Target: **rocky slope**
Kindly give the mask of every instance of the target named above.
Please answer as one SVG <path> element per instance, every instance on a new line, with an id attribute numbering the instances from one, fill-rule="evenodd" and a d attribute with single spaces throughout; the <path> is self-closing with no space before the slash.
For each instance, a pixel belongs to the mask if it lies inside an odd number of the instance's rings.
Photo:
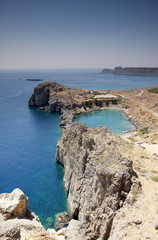
<path id="1" fill-rule="evenodd" d="M 73 123 L 71 126 L 66 128 L 63 132 L 61 140 L 58 142 L 56 158 L 59 163 L 64 166 L 65 171 L 64 180 L 65 185 L 68 196 L 68 202 L 70 215 L 74 220 L 69 225 L 67 233 L 68 239 L 71 239 L 71 231 L 77 235 L 79 239 L 91 240 L 94 239 L 108 239 L 113 219 L 117 210 L 122 206 L 130 190 L 132 183 L 131 179 L 134 174 L 132 167 L 132 162 L 130 158 L 130 150 L 132 146 L 120 138 L 112 134 L 109 129 L 101 126 L 97 128 L 89 128 L 85 125 L 80 123 Z"/>
<path id="2" fill-rule="evenodd" d="M 128 75 L 145 75 L 158 76 L 158 68 L 141 67 L 124 67 L 126 68 L 119 67 L 115 67 L 114 70 L 110 69 L 103 69 L 101 72 L 101 74 L 111 74 Z"/>

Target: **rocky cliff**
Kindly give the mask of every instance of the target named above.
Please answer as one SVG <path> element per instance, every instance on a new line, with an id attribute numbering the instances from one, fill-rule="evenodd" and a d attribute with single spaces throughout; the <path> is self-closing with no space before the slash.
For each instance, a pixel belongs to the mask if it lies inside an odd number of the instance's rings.
<path id="1" fill-rule="evenodd" d="M 145 75 L 158 76 L 158 68 L 154 68 L 142 67 L 126 67 L 124 68 L 120 67 L 116 67 L 112 70 L 113 69 L 103 69 L 101 72 L 101 74 L 112 74 L 129 75 Z"/>
<path id="2" fill-rule="evenodd" d="M 80 123 L 73 123 L 71 126 L 66 128 L 63 132 L 61 140 L 57 143 L 57 149 L 56 158 L 59 163 L 64 166 L 65 173 L 64 178 L 65 187 L 68 195 L 68 203 L 70 215 L 74 220 L 71 221 L 67 230 L 66 235 L 69 239 L 74 239 L 71 235 L 71 233 L 75 234 L 77 239 L 87 240 L 100 239 L 104 240 L 108 239 L 112 224 L 113 219 L 117 210 L 122 206 L 130 190 L 132 183 L 131 179 L 134 173 L 132 169 L 132 162 L 129 156 L 132 146 L 119 137 L 112 134 L 108 128 L 102 126 L 95 128 L 89 128 L 85 125 Z"/>
<path id="3" fill-rule="evenodd" d="M 61 85 L 55 82 L 44 82 L 39 84 L 34 88 L 34 92 L 29 101 L 29 107 L 41 107 L 39 108 L 53 113 L 58 112 L 62 114 L 62 120 L 61 126 L 64 127 L 71 124 L 73 120 L 76 115 L 90 111 L 99 109 L 103 107 L 108 107 L 112 105 L 116 105 L 123 99 L 119 96 L 113 96 L 108 94 L 108 91 L 95 91 L 72 88 L 66 87 L 68 86 Z"/>

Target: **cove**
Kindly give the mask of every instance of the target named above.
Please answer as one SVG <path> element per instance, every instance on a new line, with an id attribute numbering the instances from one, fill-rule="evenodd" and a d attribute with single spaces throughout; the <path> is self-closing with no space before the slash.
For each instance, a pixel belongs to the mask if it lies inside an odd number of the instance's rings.
<path id="1" fill-rule="evenodd" d="M 119 135 L 124 134 L 124 131 L 133 131 L 135 128 L 122 111 L 111 109 L 107 109 L 103 110 L 94 111 L 84 114 L 80 115 L 76 117 L 75 121 L 79 122 L 84 123 L 89 127 L 97 127 L 101 125 L 110 128 L 110 130 L 114 133 Z"/>

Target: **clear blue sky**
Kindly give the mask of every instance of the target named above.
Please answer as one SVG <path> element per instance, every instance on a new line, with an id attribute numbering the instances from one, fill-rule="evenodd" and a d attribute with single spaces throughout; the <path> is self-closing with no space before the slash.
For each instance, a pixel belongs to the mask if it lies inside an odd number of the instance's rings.
<path id="1" fill-rule="evenodd" d="M 101 68 L 119 66 L 158 66 L 158 0 L 0 0 L 0 69 L 35 69 L 68 68 Z"/>

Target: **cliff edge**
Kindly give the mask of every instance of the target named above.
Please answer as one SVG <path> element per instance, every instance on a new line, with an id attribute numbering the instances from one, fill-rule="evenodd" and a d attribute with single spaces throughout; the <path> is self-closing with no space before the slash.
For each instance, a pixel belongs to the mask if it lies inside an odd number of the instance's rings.
<path id="1" fill-rule="evenodd" d="M 108 128 L 102 126 L 95 128 L 88 128 L 85 124 L 77 123 L 72 123 L 71 126 L 66 128 L 63 132 L 61 140 L 57 143 L 57 150 L 56 157 L 58 162 L 63 166 L 65 171 L 64 182 L 68 197 L 68 202 L 70 217 L 74 220 L 71 220 L 66 233 L 67 239 L 74 239 L 71 234 L 75 235 L 77 239 L 88 240 L 97 239 L 104 240 L 108 239 L 114 217 L 118 209 L 122 207 L 131 188 L 132 182 L 132 177 L 134 174 L 132 167 L 132 162 L 130 158 L 130 150 L 132 146 L 119 137 L 112 134 Z"/>

